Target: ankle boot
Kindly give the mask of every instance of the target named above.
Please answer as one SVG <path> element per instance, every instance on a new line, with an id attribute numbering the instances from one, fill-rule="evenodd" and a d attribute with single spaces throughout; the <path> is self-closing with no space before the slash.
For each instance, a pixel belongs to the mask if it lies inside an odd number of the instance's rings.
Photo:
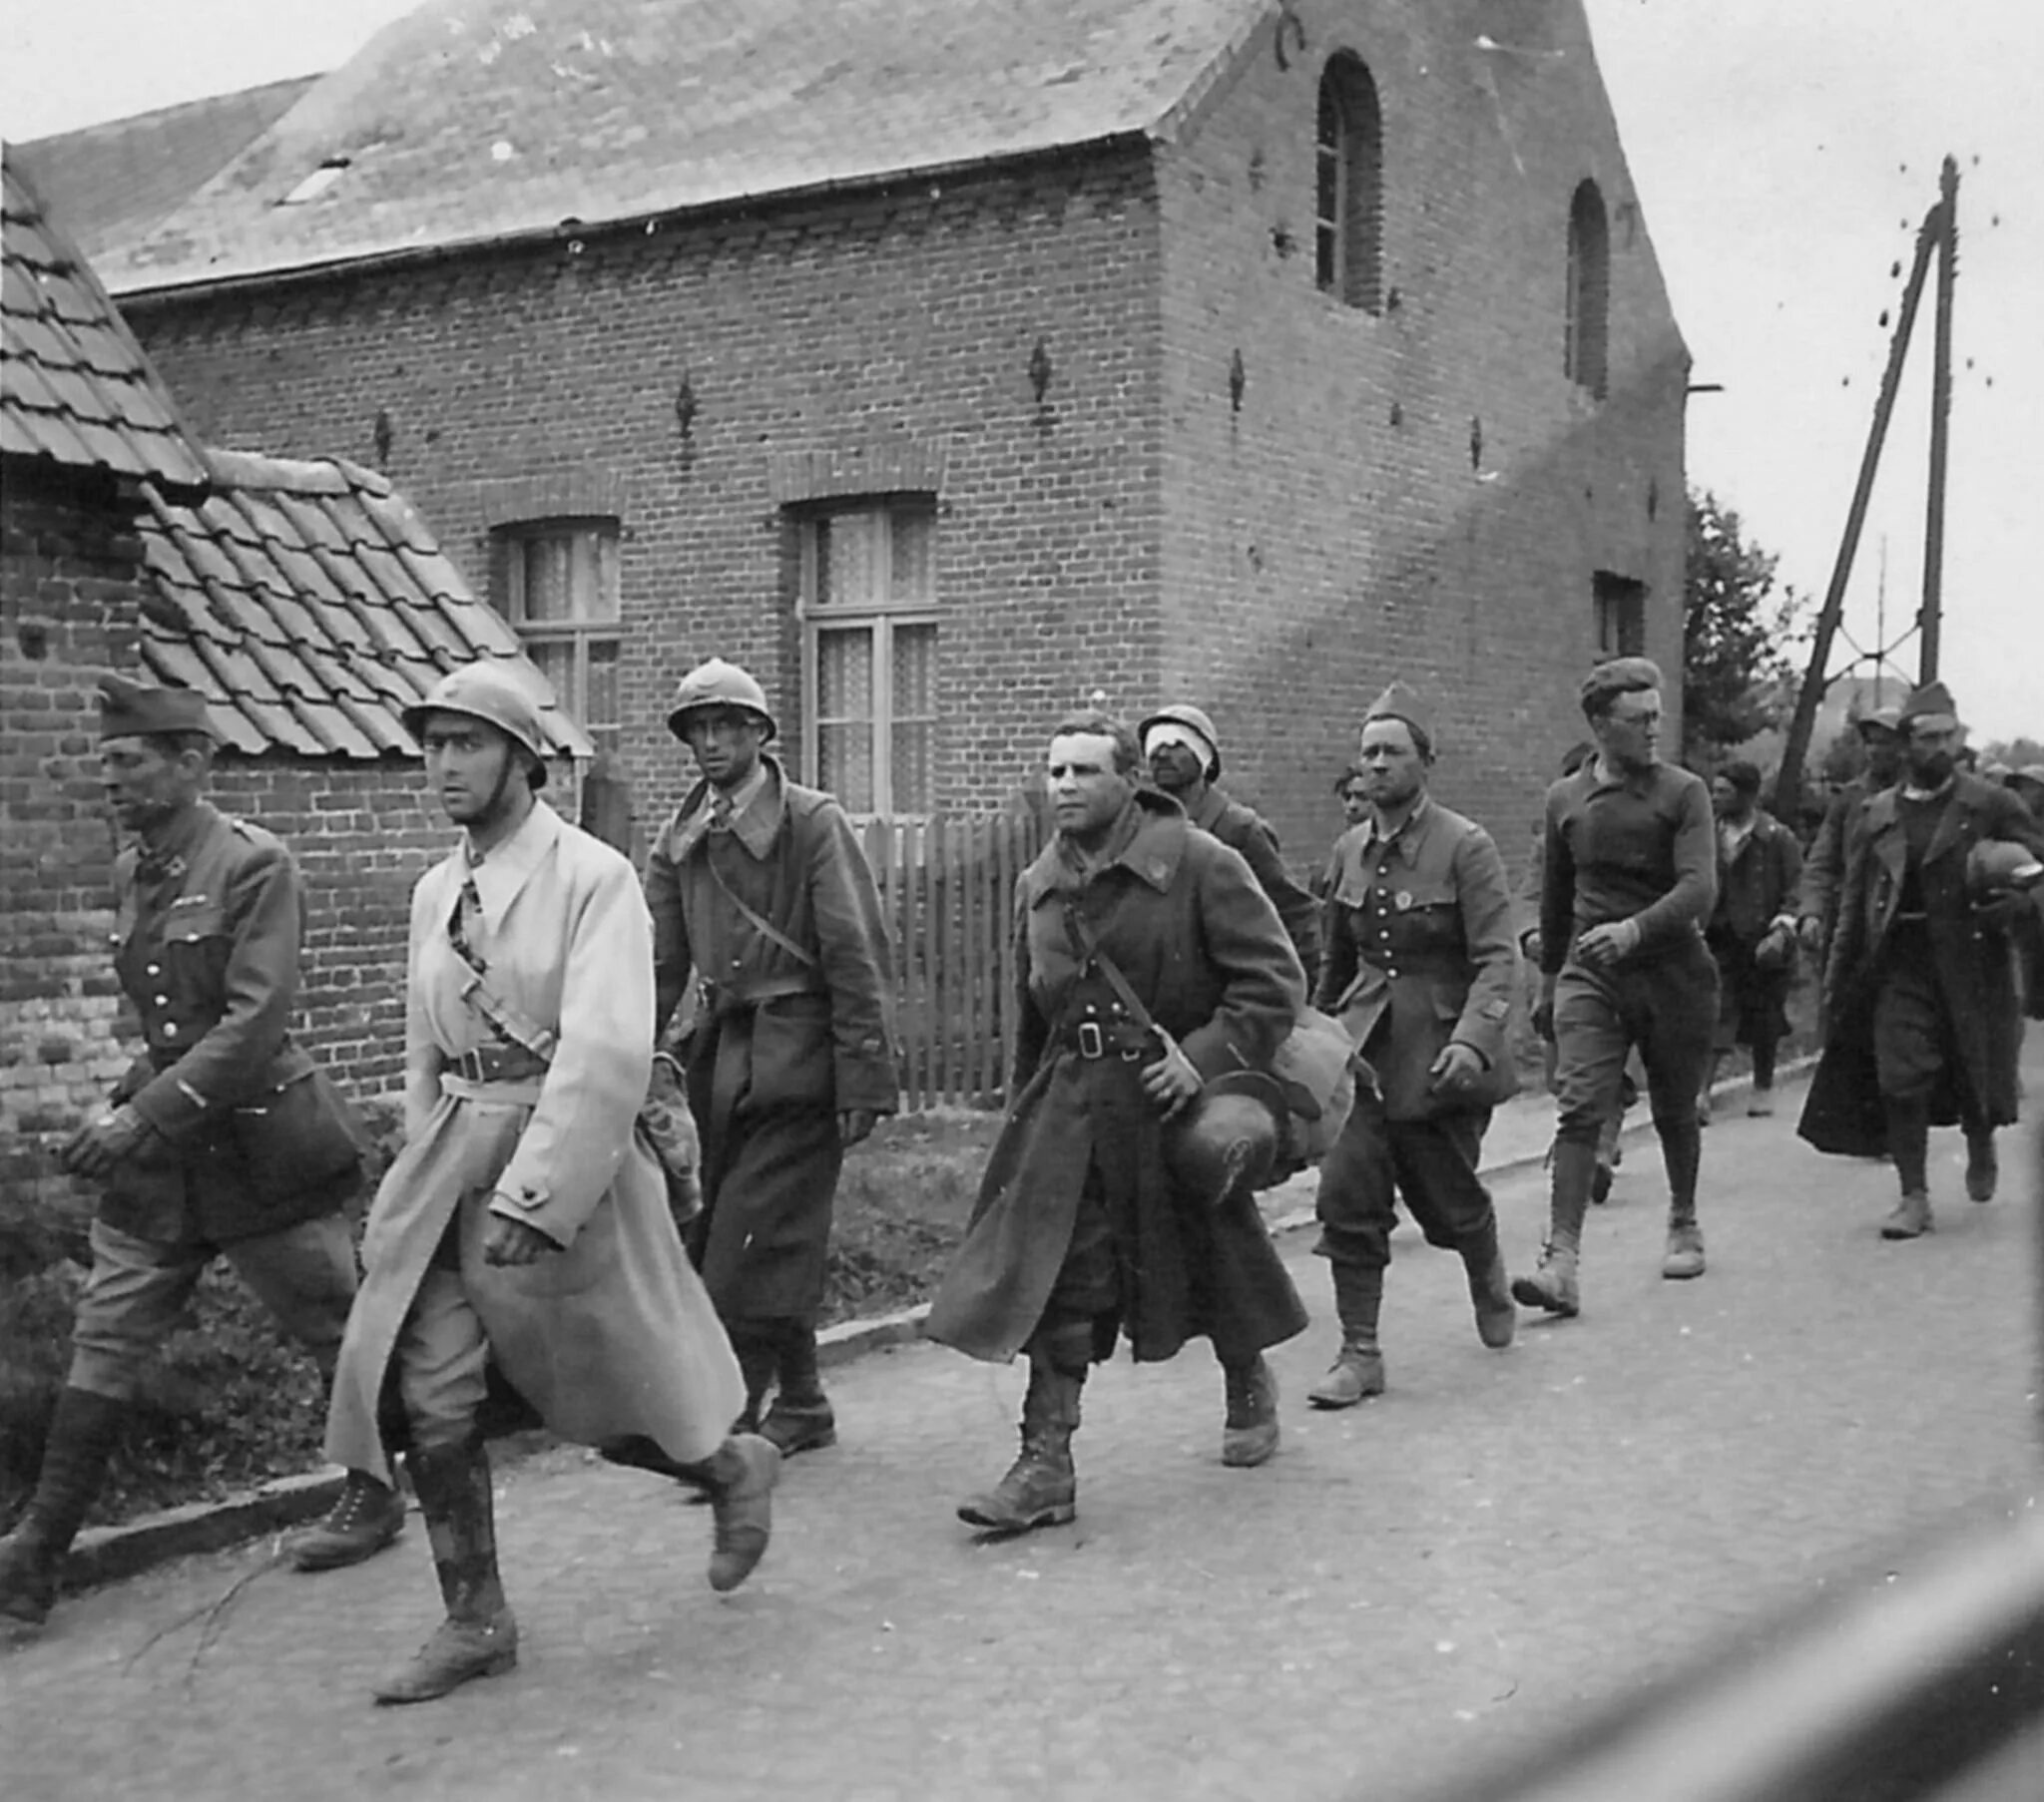
<path id="1" fill-rule="evenodd" d="M 1879 1232 L 1884 1239 L 1900 1241 L 1914 1238 L 1933 1231 L 1935 1226 L 1927 1190 L 1904 1190 L 1896 1207 L 1883 1221 Z"/>
<path id="2" fill-rule="evenodd" d="M 1706 1261 L 1703 1235 L 1694 1213 L 1671 1212 L 1661 1273 L 1665 1279 L 1678 1280 L 1693 1279 L 1705 1273 Z"/>
<path id="3" fill-rule="evenodd" d="M 772 1405 L 760 1424 L 759 1432 L 785 1457 L 835 1444 L 834 1413 L 820 1385 L 813 1326 L 806 1322 L 791 1322 L 786 1329 L 779 1348 L 777 1389 Z"/>
<path id="4" fill-rule="evenodd" d="M 1998 1183 L 1998 1157 L 1992 1128 L 1980 1133 L 1967 1133 L 1966 1138 L 1968 1157 L 1965 1175 L 1965 1186 L 1968 1198 L 1977 1203 L 1986 1203 L 1994 1198 Z"/>
<path id="5" fill-rule="evenodd" d="M 398 1492 L 365 1472 L 351 1469 L 331 1511 L 319 1522 L 293 1538 L 288 1548 L 288 1561 L 297 1571 L 310 1573 L 346 1567 L 365 1561 L 393 1543 L 400 1536 L 405 1518 L 405 1506 Z"/>
<path id="6" fill-rule="evenodd" d="M 1512 1279 L 1511 1294 L 1517 1302 L 1568 1319 L 1580 1312 L 1578 1270 L 1581 1231 L 1595 1174 L 1597 1157 L 1596 1144 L 1558 1139 L 1553 1149 L 1549 1232 L 1534 1273 Z"/>
<path id="7" fill-rule="evenodd" d="M 21 1638 L 40 1631 L 56 1599 L 65 1558 L 104 1480 L 105 1470 L 127 1412 L 126 1402 L 68 1385 L 61 1393 L 48 1432 L 35 1494 L 12 1534 L 0 1546 L 0 1640 Z"/>
<path id="8" fill-rule="evenodd" d="M 1278 1380 L 1260 1352 L 1247 1362 L 1224 1364 L 1227 1409 L 1223 1437 L 1222 1464 L 1236 1468 L 1253 1468 L 1267 1462 L 1277 1451 L 1279 1439 Z"/>
<path id="9" fill-rule="evenodd" d="M 771 1495 L 779 1476 L 781 1453 L 762 1434 L 735 1433 L 708 1459 L 694 1465 L 675 1465 L 674 1474 L 701 1487 L 714 1511 L 714 1543 L 707 1576 L 712 1588 L 721 1593 L 732 1591 L 746 1580 L 766 1551 L 771 1535 Z"/>
<path id="10" fill-rule="evenodd" d="M 517 1628 L 503 1592 L 497 1566 L 490 1467 L 482 1442 L 474 1440 L 456 1446 L 412 1451 L 406 1461 L 432 1549 L 447 1618 L 412 1658 L 378 1685 L 373 1695 L 379 1704 L 413 1703 L 438 1698 L 472 1678 L 504 1672 L 516 1664 Z"/>
<path id="11" fill-rule="evenodd" d="M 1493 1220 L 1481 1233 L 1460 1248 L 1479 1339 L 1489 1349 L 1505 1349 L 1512 1344 L 1516 1332 L 1517 1311 Z"/>
<path id="12" fill-rule="evenodd" d="M 1382 1267 L 1338 1255 L 1333 1259 L 1332 1274 L 1337 1314 L 1343 1335 L 1335 1360 L 1321 1380 L 1308 1393 L 1309 1404 L 1324 1409 L 1346 1408 L 1385 1391 L 1386 1381 L 1383 1359 L 1377 1341 L 1383 1274 Z"/>
<path id="13" fill-rule="evenodd" d="M 1070 1441 L 1080 1422 L 1080 1404 L 1085 1371 L 1058 1370 L 1046 1360 L 1032 1354 L 1020 1429 L 1021 1449 L 1015 1461 L 993 1490 L 963 1500 L 956 1511 L 961 1521 L 984 1530 L 1009 1534 L 1073 1522 L 1076 1516 L 1076 1477 Z"/>

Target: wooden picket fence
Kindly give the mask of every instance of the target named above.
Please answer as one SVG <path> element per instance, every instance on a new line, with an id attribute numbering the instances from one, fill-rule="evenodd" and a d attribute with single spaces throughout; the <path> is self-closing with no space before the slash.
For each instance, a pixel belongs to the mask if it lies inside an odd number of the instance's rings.
<path id="1" fill-rule="evenodd" d="M 897 1026 L 902 1055 L 902 1107 L 916 1111 L 941 1104 L 994 1105 L 1002 1098 L 1016 969 L 1010 933 L 1014 883 L 1043 844 L 1043 827 L 1034 817 L 995 817 L 868 822 L 863 829 L 863 845 L 880 890 L 895 946 Z"/>

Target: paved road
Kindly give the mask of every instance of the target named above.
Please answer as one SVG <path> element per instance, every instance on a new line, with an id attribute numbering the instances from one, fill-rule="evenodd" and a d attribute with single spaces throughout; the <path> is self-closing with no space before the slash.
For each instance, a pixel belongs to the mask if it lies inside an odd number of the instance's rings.
<path id="1" fill-rule="evenodd" d="M 1286 1392 L 1284 1450 L 1261 1472 L 1219 1466 L 1220 1375 L 1203 1352 L 1153 1370 L 1115 1364 L 1088 1386 L 1079 1525 L 1004 1544 L 978 1543 L 950 1517 L 954 1497 L 995 1477 L 1010 1455 L 1019 1376 L 921 1345 L 866 1359 L 834 1378 L 844 1444 L 790 1465 L 770 1557 L 747 1588 L 720 1599 L 703 1582 L 708 1521 L 659 1482 L 553 1451 L 509 1474 L 499 1504 L 505 1568 L 526 1645 L 519 1670 L 418 1710 L 370 1709 L 368 1682 L 428 1631 L 438 1611 L 421 1532 L 359 1570 L 306 1578 L 263 1567 L 262 1549 L 184 1563 L 70 1602 L 43 1642 L 0 1661 L 0 1787 L 12 1802 L 38 1798 L 1303 1798 L 1400 1796 L 1544 1738 L 1585 1705 L 1626 1693 L 1830 1586 L 1868 1581 L 1866 1559 L 1988 1494 L 2036 1487 L 2030 1171 L 2011 1169 L 2003 1200 L 1978 1208 L 1960 1198 L 1956 1134 L 1941 1135 L 1934 1170 L 1942 1230 L 1911 1246 L 1876 1238 L 1892 1180 L 1883 1166 L 1815 1158 L 1792 1140 L 1790 1121 L 1730 1118 L 1706 1136 L 1707 1278 L 1673 1285 L 1657 1277 L 1664 1195 L 1650 1144 L 1634 1139 L 1612 1204 L 1592 1216 L 1581 1320 L 1527 1325 L 1508 1354 L 1485 1353 L 1468 1322 L 1458 1265 L 1401 1229 L 1385 1310 L 1392 1393 L 1349 1414 L 1312 1415 L 1301 1399 L 1331 1347 L 1323 1269 L 1293 1233 L 1286 1254 L 1317 1318 L 1277 1360 Z M 1529 1257 L 1545 1206 L 1537 1171 L 1499 1183 L 1510 1248 Z"/>

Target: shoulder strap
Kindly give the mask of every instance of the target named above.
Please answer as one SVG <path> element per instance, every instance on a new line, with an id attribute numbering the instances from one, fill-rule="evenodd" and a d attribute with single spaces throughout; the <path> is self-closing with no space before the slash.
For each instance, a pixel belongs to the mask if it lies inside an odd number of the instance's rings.
<path id="1" fill-rule="evenodd" d="M 819 960 L 752 907 L 733 890 L 718 867 L 716 859 L 706 844 L 704 855 L 710 874 L 721 892 L 757 931 L 794 958 L 805 968 L 817 968 Z"/>
<path id="2" fill-rule="evenodd" d="M 486 982 L 485 968 L 468 943 L 460 927 L 462 899 L 458 894 L 449 922 L 449 937 L 453 948 L 471 973 L 460 989 L 460 998 L 474 1009 L 499 1038 L 550 1064 L 559 1041 L 556 1035 L 504 1001 Z"/>
<path id="3" fill-rule="evenodd" d="M 1152 1017 L 1117 965 L 1100 944 L 1098 937 L 1073 900 L 1068 897 L 1063 904 L 1066 929 L 1074 949 L 1082 964 L 1089 959 L 1098 966 L 1117 999 L 1139 1028 L 1147 1030 L 1155 1026 Z"/>

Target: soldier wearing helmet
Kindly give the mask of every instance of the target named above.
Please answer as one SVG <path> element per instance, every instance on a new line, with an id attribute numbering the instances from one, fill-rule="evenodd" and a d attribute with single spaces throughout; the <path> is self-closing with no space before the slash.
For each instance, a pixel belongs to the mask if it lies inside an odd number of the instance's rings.
<path id="1" fill-rule="evenodd" d="M 703 1209 L 691 1228 L 691 1248 L 736 1347 L 745 1375 L 744 1426 L 757 1428 L 786 1456 L 834 1443 L 836 1420 L 817 1373 L 815 1330 L 823 1295 L 834 1193 L 843 1154 L 898 1105 L 898 1077 L 893 1050 L 891 946 L 872 873 L 848 818 L 832 796 L 790 780 L 768 747 L 778 730 L 761 684 L 741 667 L 713 658 L 682 677 L 667 725 L 692 752 L 699 777 L 654 841 L 645 890 L 655 926 L 656 1021 L 667 1024 L 694 975 L 699 987 L 686 1056 L 691 1104 L 704 1135 Z"/>
<path id="2" fill-rule="evenodd" d="M 116 978 L 139 1022 L 145 1050 L 117 1083 L 107 1106 L 58 1154 L 65 1168 L 102 1189 L 90 1235 L 91 1269 L 76 1306 L 69 1371 L 49 1429 L 35 1493 L 13 1536 L 0 1546 L 0 1642 L 39 1630 L 53 1604 L 64 1558 L 103 1481 L 108 1460 L 155 1351 L 177 1325 L 206 1267 L 224 1253 L 325 1373 L 333 1368 L 355 1284 L 353 1254 L 342 1206 L 358 1187 L 362 1133 L 339 1096 L 291 1037 L 305 906 L 301 874 L 288 848 L 261 827 L 223 815 L 205 797 L 217 739 L 205 697 L 192 689 L 151 687 L 109 675 L 100 685 L 101 780 L 118 830 L 136 841 L 116 858 Z M 353 1554 L 363 1558 L 391 1542 L 403 1517 L 395 1495 L 384 1491 Z"/>
<path id="3" fill-rule="evenodd" d="M 1158 708 L 1140 723 L 1138 732 L 1153 783 L 1180 804 L 1193 824 L 1221 839 L 1244 857 L 1275 906 L 1299 957 L 1309 988 L 1317 981 L 1320 959 L 1320 906 L 1308 889 L 1294 880 L 1284 863 L 1276 831 L 1255 810 L 1216 787 L 1223 763 L 1217 728 L 1203 708 L 1184 702 Z"/>
<path id="4" fill-rule="evenodd" d="M 1902 1194 L 1879 1230 L 1889 1240 L 1911 1240 L 1934 1228 L 1928 1181 L 1928 1129 L 1959 1123 L 1967 1145 L 1965 1191 L 1975 1203 L 1993 1199 L 1999 1181 L 1995 1129 L 2017 1120 L 2022 1005 L 2015 974 L 2014 950 L 2035 947 L 2040 923 L 2027 866 L 2044 848 L 2044 833 L 2009 789 L 1957 767 L 1961 722 L 1945 684 L 1933 680 L 1912 692 L 1898 717 L 1904 767 L 1899 783 L 1863 802 L 1850 828 L 1822 987 L 1824 1048 L 1797 1130 L 1821 1151 L 1891 1155 Z M 2030 857 L 1982 849 L 1998 842 L 2023 848 Z"/>
<path id="5" fill-rule="evenodd" d="M 975 1358 L 1001 1362 L 1028 1354 L 1021 1454 L 999 1483 L 957 1507 L 967 1524 L 1003 1533 L 1073 1521 L 1077 1487 L 1070 1445 L 1089 1368 L 1126 1333 L 1137 1360 L 1168 1360 L 1192 1337 L 1208 1337 L 1225 1372 L 1224 1465 L 1261 1466 L 1278 1449 L 1278 1390 L 1264 1351 L 1302 1329 L 1306 1315 L 1261 1220 L 1249 1183 L 1275 1152 L 1274 1117 L 1252 1094 L 1304 1004 L 1303 974 L 1275 910 L 1240 854 L 1190 824 L 1170 798 L 1142 785 L 1138 739 L 1125 723 L 1093 709 L 1064 718 L 1050 734 L 1045 779 L 1058 833 L 1017 883 L 1015 945 L 1021 1001 L 1002 1133 L 991 1155 L 968 1232 L 932 1303 L 926 1334 Z"/>
<path id="6" fill-rule="evenodd" d="M 709 1494 L 717 1515 L 709 1581 L 721 1591 L 741 1583 L 766 1549 L 778 1456 L 765 1441 L 730 1434 L 743 1394 L 737 1359 L 678 1237 L 662 1169 L 634 1123 L 649 1087 L 655 1041 L 652 929 L 635 871 L 624 856 L 564 821 L 541 797 L 548 743 L 540 705 L 520 675 L 488 662 L 450 673 L 403 715 L 424 751 L 428 785 L 463 837 L 413 890 L 407 980 L 406 1144 L 379 1185 L 364 1237 L 365 1274 L 330 1399 L 326 1448 L 332 1460 L 387 1484 L 399 1444 L 432 1544 L 447 1619 L 417 1654 L 376 1688 L 381 1703 L 422 1702 L 515 1663 L 518 1632 L 498 1574 L 489 1465 L 479 1419 L 491 1366 L 554 1432 L 691 1483 Z"/>

